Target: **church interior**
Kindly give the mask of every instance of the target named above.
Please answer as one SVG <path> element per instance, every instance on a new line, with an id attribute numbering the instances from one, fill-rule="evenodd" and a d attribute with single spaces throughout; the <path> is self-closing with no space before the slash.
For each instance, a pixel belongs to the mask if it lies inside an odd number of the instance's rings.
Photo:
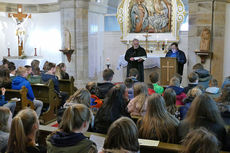
<path id="1" fill-rule="evenodd" d="M 114 84 L 121 84 L 127 81 L 127 68 L 126 51 L 133 46 L 134 38 L 139 41 L 140 46 L 144 48 L 147 54 L 144 63 L 144 83 L 148 85 L 152 83 L 150 75 L 154 72 L 159 73 L 159 85 L 162 85 L 166 90 L 170 86 L 172 77 L 169 64 L 164 66 L 162 62 L 170 48 L 172 43 L 178 43 L 178 49 L 184 52 L 186 59 L 186 63 L 184 64 L 180 82 L 180 87 L 187 87 L 190 82 L 189 78 L 194 70 L 194 65 L 200 62 L 203 67 L 217 83 L 216 88 L 221 89 L 226 79 L 230 79 L 230 69 L 226 67 L 230 64 L 230 27 L 230 0 L 0 0 L 0 65 L 3 65 L 2 59 L 6 59 L 15 64 L 16 69 L 21 66 L 30 65 L 33 60 L 38 60 L 40 63 L 39 69 L 44 69 L 43 65 L 48 61 L 55 64 L 64 63 L 69 77 L 68 81 L 63 80 L 59 81 L 60 87 L 60 91 L 64 90 L 68 92 L 68 96 L 60 93 L 56 94 L 50 93 L 53 89 L 56 93 L 55 83 L 49 82 L 41 88 L 40 85 L 32 85 L 35 98 L 42 102 L 47 101 L 43 105 L 48 113 L 42 113 L 40 117 L 40 133 L 39 143 L 48 145 L 47 152 L 54 152 L 52 143 L 46 142 L 46 136 L 57 130 L 56 123 L 56 111 L 61 108 L 56 103 L 60 102 L 62 106 L 68 108 L 64 103 L 71 100 L 71 95 L 73 95 L 91 82 L 101 82 L 105 81 L 104 74 L 107 67 L 113 71 L 112 80 Z M 148 141 L 140 127 L 144 126 L 145 117 L 140 111 L 138 115 L 130 113 L 129 117 L 134 121 L 128 121 L 124 118 L 118 121 L 135 122 L 139 132 L 143 139 L 139 140 L 140 145 L 139 152 L 154 152 L 171 153 L 180 152 L 182 147 L 177 140 L 157 139 L 157 136 L 149 138 L 153 141 Z M 222 144 L 222 150 L 226 151 L 230 151 L 230 116 L 229 114 L 228 121 L 223 124 L 227 132 L 222 131 L 225 138 L 221 138 L 220 133 L 211 140 L 218 139 Z M 23 88 L 19 92 L 6 89 L 6 98 L 11 99 L 7 101 L 15 101 L 15 96 L 17 101 L 26 101 L 27 90 Z M 104 138 L 107 131 L 103 134 L 93 133 L 96 129 L 92 129 L 85 134 L 92 140 L 102 142 L 109 142 L 108 137 Z M 94 111 L 102 112 L 99 110 L 106 107 L 101 106 L 101 109 L 93 109 L 95 126 L 97 123 L 104 124 L 104 122 L 98 120 Z M 29 105 L 33 108 L 37 108 L 39 104 L 34 102 L 26 102 L 25 107 Z M 184 128 L 179 121 L 174 120 L 172 124 L 176 124 Z M 150 100 L 160 98 L 155 95 L 148 99 L 150 105 Z M 129 148 L 122 148 L 119 152 L 125 153 Z M 227 110 L 230 114 L 230 98 L 229 98 Z M 176 105 L 177 112 L 184 103 Z M 102 149 L 104 144 L 96 143 L 96 145 L 101 145 L 98 150 Z M 143 101 L 141 111 L 146 107 Z M 83 106 L 76 106 L 76 109 L 83 109 Z M 146 108 L 144 114 L 148 114 L 149 108 Z M 167 78 L 167 84 L 161 83 Z M 105 148 L 103 153 L 111 151 Z M 112 135 L 108 129 L 107 136 Z M 134 149 L 129 151 L 137 152 L 139 151 Z M 107 100 L 99 97 L 103 102 Z M 169 143 L 177 142 L 171 146 Z M 190 107 L 195 109 L 195 104 Z M 167 68 L 163 73 L 163 67 Z M 36 96 L 42 96 L 41 100 Z M 56 102 L 52 105 L 50 101 Z M 140 121 L 142 125 L 137 126 Z M 134 100 L 135 98 L 135 88 L 134 90 Z M 143 97 L 147 102 L 147 97 Z M 188 112 L 188 116 L 193 114 Z M 196 132 L 206 132 L 201 130 Z M 230 87 L 228 95 L 230 96 Z M 218 97 L 217 101 L 222 99 Z M 142 22 L 139 27 L 137 25 Z M 50 86 L 54 86 L 51 90 Z M 65 123 L 61 122 L 61 126 Z"/>

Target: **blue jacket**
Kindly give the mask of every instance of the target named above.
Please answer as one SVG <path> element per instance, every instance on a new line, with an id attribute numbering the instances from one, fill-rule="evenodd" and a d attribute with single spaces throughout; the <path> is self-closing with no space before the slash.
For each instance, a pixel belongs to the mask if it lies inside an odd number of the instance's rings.
<path id="1" fill-rule="evenodd" d="M 8 102 L 6 101 L 5 100 L 5 96 L 4 95 L 0 95 L 0 106 L 2 106 L 6 104 Z"/>
<path id="2" fill-rule="evenodd" d="M 176 57 L 178 64 L 178 73 L 181 75 L 183 75 L 183 70 L 184 64 L 185 64 L 187 60 L 185 55 L 183 51 L 179 50 L 178 49 L 177 57 Z M 166 57 L 172 57 L 170 56 L 174 53 L 170 50 L 169 50 L 166 55 Z"/>
<path id="3" fill-rule="evenodd" d="M 53 80 L 55 91 L 58 93 L 60 93 L 59 84 L 58 78 L 54 75 L 48 74 L 43 73 L 42 75 L 42 79 L 44 82 L 48 82 L 51 78 Z"/>
<path id="4" fill-rule="evenodd" d="M 35 97 L 34 96 L 34 95 L 31 85 L 27 79 L 23 77 L 19 76 L 18 76 L 14 78 L 12 82 L 12 89 L 19 90 L 24 86 L 28 89 L 27 98 L 32 101 L 33 101 Z"/>

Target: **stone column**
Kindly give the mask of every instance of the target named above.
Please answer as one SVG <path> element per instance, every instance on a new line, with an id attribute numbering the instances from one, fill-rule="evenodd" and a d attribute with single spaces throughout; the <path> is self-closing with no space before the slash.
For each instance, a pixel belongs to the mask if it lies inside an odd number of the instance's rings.
<path id="1" fill-rule="evenodd" d="M 75 84 L 77 84 L 77 87 L 81 87 L 85 86 L 85 83 L 88 82 L 88 16 L 89 0 L 60 0 L 61 13 L 62 31 L 63 33 L 66 28 L 70 31 L 71 35 L 71 46 L 75 51 L 72 56 L 71 64 L 67 62 L 66 57 L 64 57 L 65 64 L 66 63 L 69 70 L 70 75 L 73 75 L 75 79 Z M 63 36 L 63 43 L 64 41 L 64 34 Z"/>
<path id="2" fill-rule="evenodd" d="M 209 29 L 210 29 L 212 36 L 211 43 L 211 47 L 210 51 L 213 52 L 213 57 L 210 61 L 210 57 L 203 66 L 210 71 L 214 78 L 216 78 L 220 84 L 221 84 L 223 76 L 223 68 L 224 46 L 224 35 L 225 23 L 226 9 L 227 0 L 189 0 L 189 24 L 188 45 L 189 51 L 188 55 L 189 59 L 189 72 L 193 71 L 192 70 L 192 66 L 195 64 L 200 62 L 200 57 L 196 56 L 194 52 L 195 50 L 200 48 L 200 36 L 202 31 L 205 27 Z"/>

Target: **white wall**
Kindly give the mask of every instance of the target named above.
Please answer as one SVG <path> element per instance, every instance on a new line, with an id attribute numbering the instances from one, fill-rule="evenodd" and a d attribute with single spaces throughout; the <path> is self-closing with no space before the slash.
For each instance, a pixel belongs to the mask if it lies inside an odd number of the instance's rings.
<path id="1" fill-rule="evenodd" d="M 37 54 L 43 58 L 52 62 L 58 63 L 62 61 L 62 56 L 60 51 L 59 53 L 59 49 L 61 49 L 61 31 L 60 16 L 60 12 L 53 12 L 51 13 L 36 13 L 32 14 L 32 18 L 28 20 L 25 24 L 26 33 L 25 36 L 24 47 L 24 51 L 27 56 L 34 56 L 34 48 L 37 48 Z M 11 56 L 18 56 L 17 38 L 16 33 L 16 22 L 15 24 L 12 18 L 8 18 L 8 13 L 0 13 L 0 47 L 1 51 L 0 54 L 0 58 L 1 60 L 3 56 L 7 56 L 7 48 L 9 47 L 11 50 Z"/>
<path id="2" fill-rule="evenodd" d="M 226 20 L 225 24 L 226 22 L 225 29 L 225 40 L 224 55 L 224 67 L 223 74 L 224 72 L 223 76 L 225 77 L 230 76 L 230 71 L 229 67 L 230 63 L 229 57 L 230 59 L 230 27 L 229 29 L 230 25 L 230 4 L 227 4 L 226 7 Z"/>

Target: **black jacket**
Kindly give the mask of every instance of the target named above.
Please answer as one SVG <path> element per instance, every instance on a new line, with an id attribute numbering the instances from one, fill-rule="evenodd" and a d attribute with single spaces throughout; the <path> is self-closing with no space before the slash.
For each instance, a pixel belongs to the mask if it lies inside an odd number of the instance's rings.
<path id="1" fill-rule="evenodd" d="M 96 96 L 101 99 L 104 99 L 106 96 L 108 92 L 108 91 L 115 85 L 109 82 L 105 82 L 103 83 L 97 83 Z"/>

